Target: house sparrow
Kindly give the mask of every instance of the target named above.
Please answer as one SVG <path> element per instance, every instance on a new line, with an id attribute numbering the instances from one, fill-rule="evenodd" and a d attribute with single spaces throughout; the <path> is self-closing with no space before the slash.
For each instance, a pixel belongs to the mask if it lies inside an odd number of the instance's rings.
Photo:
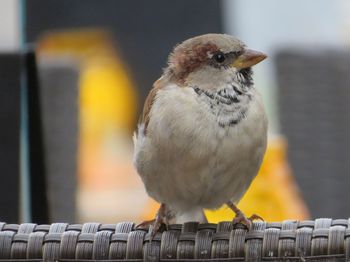
<path id="1" fill-rule="evenodd" d="M 258 216 L 246 217 L 234 204 L 240 200 L 259 170 L 266 149 L 267 139 L 267 120 L 261 96 L 254 87 L 252 79 L 252 66 L 265 59 L 267 55 L 246 48 L 245 44 L 236 38 L 223 34 L 206 34 L 189 39 L 175 47 L 168 60 L 168 65 L 163 74 L 154 84 L 145 102 L 137 132 L 134 136 L 134 163 L 149 195 L 161 204 L 155 220 L 142 222 L 140 227 L 154 223 L 154 233 L 162 223 L 182 223 L 188 221 L 207 222 L 202 209 L 216 209 L 226 203 L 236 214 L 234 223 L 243 223 L 250 228 L 252 219 L 259 218 Z"/>

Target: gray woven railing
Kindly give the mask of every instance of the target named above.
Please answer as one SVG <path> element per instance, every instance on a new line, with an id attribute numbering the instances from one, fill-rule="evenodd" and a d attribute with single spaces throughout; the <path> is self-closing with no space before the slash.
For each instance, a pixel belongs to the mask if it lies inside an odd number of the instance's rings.
<path id="1" fill-rule="evenodd" d="M 103 224 L 95 223 L 77 224 L 55 223 L 50 225 L 22 224 L 12 224 L 0 223 L 0 261 L 18 261 L 22 258 L 26 261 L 84 261 L 97 260 L 120 261 L 191 261 L 195 260 L 200 261 L 206 260 L 211 261 L 344 261 L 350 259 L 350 219 L 317 219 L 313 221 L 286 221 L 279 223 L 254 222 L 252 230 L 248 231 L 240 226 L 233 227 L 232 222 L 222 222 L 218 224 L 200 224 L 192 222 L 181 225 L 171 225 L 167 230 L 158 233 L 150 243 L 149 238 L 148 230 L 136 229 L 134 223 L 126 222 L 115 224 Z"/>

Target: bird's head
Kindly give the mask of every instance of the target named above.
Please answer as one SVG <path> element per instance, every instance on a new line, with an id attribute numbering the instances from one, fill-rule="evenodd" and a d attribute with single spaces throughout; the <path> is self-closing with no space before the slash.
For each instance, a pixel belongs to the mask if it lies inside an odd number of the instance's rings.
<path id="1" fill-rule="evenodd" d="M 169 57 L 168 66 L 166 70 L 179 85 L 199 86 L 205 89 L 214 89 L 233 81 L 243 85 L 252 85 L 252 80 L 251 76 L 252 74 L 251 67 L 268 57 L 260 52 L 248 49 L 242 41 L 229 35 L 223 34 L 206 34 L 189 39 L 176 46 Z"/>

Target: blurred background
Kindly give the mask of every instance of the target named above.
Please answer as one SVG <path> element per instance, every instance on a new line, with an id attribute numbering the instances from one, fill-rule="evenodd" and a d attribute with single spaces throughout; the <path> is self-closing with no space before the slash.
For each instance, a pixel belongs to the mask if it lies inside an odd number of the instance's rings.
<path id="1" fill-rule="evenodd" d="M 161 74 L 169 53 L 175 44 L 194 36 L 207 33 L 228 33 L 241 39 L 250 47 L 268 54 L 269 59 L 255 67 L 255 85 L 263 94 L 269 117 L 269 144 L 263 164 L 257 177 L 239 205 L 248 214 L 257 213 L 268 221 L 322 217 L 349 218 L 350 208 L 346 200 L 350 197 L 349 187 L 350 109 L 350 3 L 345 0 L 294 1 L 260 0 L 197 0 L 177 1 L 95 0 L 75 1 L 63 0 L 52 2 L 41 0 L 0 0 L 0 168 L 1 172 L 0 195 L 0 221 L 16 223 L 33 221 L 38 223 L 99 221 L 105 223 L 129 220 L 137 222 L 153 217 L 159 205 L 148 197 L 132 164 L 132 137 L 143 102 L 153 83 Z M 233 213 L 224 207 L 215 211 L 206 211 L 210 222 L 232 219 Z"/>

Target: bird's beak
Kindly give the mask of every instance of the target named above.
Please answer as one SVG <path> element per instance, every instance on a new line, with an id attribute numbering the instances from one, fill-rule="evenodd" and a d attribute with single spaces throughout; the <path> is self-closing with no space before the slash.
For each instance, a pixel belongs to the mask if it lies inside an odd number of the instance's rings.
<path id="1" fill-rule="evenodd" d="M 266 56 L 264 53 L 253 50 L 247 49 L 230 65 L 238 69 L 242 69 L 250 67 L 260 62 L 266 58 L 267 58 L 267 54 Z"/>

